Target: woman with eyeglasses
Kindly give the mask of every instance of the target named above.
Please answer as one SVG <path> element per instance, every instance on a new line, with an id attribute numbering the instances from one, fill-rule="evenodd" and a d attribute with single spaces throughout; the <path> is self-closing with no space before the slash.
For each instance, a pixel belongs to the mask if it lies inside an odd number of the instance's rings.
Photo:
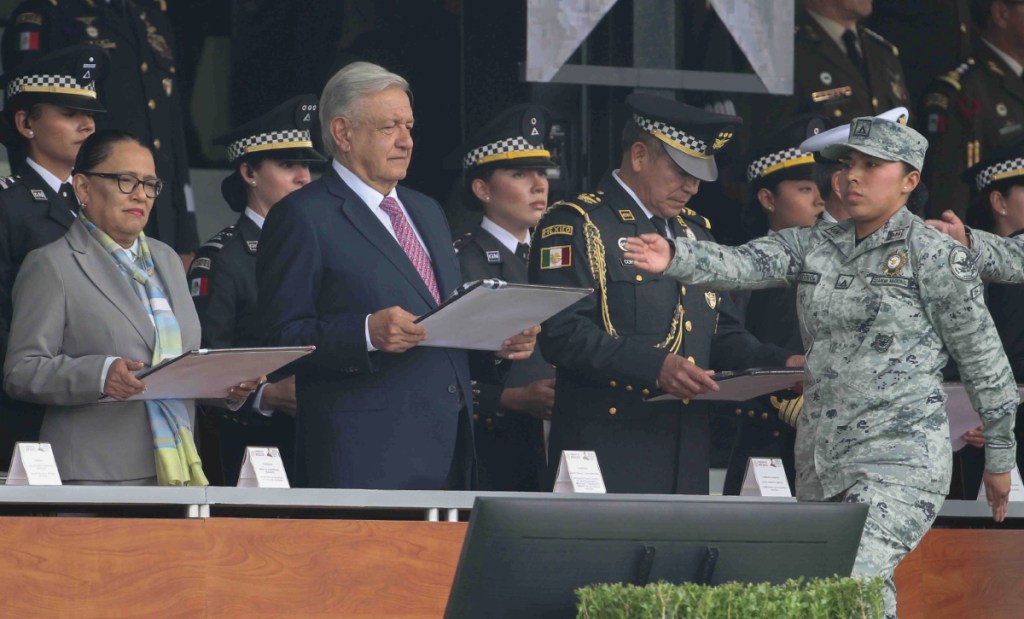
<path id="1" fill-rule="evenodd" d="M 194 402 L 178 400 L 125 400 L 146 390 L 134 372 L 200 346 L 200 327 L 177 253 L 165 244 L 145 236 L 143 229 L 164 183 L 156 177 L 153 153 L 129 133 L 105 131 L 91 135 L 79 149 L 73 185 L 82 210 L 64 237 L 29 254 L 16 281 L 11 336 L 5 364 L 4 387 L 14 397 L 46 406 L 40 439 L 51 444 L 62 481 L 73 484 L 158 485 L 208 485 L 193 440 Z M 233 401 L 244 401 L 259 382 L 252 379 L 224 394 Z M 98 403 L 104 395 L 121 403 Z"/>

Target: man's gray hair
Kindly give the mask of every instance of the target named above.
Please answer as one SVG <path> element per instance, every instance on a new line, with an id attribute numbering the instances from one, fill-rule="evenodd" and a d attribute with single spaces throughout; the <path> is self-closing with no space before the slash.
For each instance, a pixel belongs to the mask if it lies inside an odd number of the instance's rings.
<path id="1" fill-rule="evenodd" d="M 361 98 L 391 88 L 400 88 L 406 92 L 412 101 L 411 89 L 408 82 L 404 78 L 373 63 L 358 61 L 347 65 L 332 76 L 325 86 L 319 102 L 319 116 L 324 147 L 328 155 L 332 157 L 336 156 L 336 147 L 331 131 L 331 121 L 340 115 L 358 122 L 354 115 Z"/>

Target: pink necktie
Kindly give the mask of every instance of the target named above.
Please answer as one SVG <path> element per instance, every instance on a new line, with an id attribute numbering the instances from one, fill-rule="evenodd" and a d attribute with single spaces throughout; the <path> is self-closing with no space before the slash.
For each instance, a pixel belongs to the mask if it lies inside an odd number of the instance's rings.
<path id="1" fill-rule="evenodd" d="M 434 298 L 435 302 L 440 303 L 439 292 L 430 259 L 423 247 L 420 243 L 408 221 L 396 200 L 389 196 L 381 202 L 380 207 L 389 217 L 397 239 L 399 243 Z"/>

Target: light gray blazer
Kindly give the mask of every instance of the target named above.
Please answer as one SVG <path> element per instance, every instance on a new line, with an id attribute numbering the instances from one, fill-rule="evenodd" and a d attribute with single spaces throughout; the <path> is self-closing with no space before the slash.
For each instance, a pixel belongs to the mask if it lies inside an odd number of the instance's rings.
<path id="1" fill-rule="evenodd" d="M 151 364 L 156 333 L 143 305 L 110 254 L 91 235 L 80 220 L 75 222 L 64 237 L 27 255 L 13 288 L 14 309 L 4 373 L 4 388 L 13 398 L 47 405 L 39 440 L 51 443 L 59 471 L 63 480 L 98 481 L 125 481 L 155 476 L 152 436 L 144 403 L 139 401 L 99 404 L 101 372 L 108 355 Z M 181 330 L 183 351 L 200 347 L 200 325 L 187 285 L 180 258 L 170 247 L 154 239 L 147 239 L 153 260 Z M 185 401 L 194 422 L 194 402 Z"/>

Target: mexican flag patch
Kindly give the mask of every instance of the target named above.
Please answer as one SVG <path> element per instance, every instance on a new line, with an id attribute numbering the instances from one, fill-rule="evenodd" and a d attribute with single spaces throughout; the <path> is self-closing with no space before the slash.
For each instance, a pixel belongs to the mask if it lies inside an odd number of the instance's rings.
<path id="1" fill-rule="evenodd" d="M 571 266 L 571 246 L 556 246 L 552 247 L 546 247 L 541 249 L 540 264 L 540 269 L 556 269 Z"/>

